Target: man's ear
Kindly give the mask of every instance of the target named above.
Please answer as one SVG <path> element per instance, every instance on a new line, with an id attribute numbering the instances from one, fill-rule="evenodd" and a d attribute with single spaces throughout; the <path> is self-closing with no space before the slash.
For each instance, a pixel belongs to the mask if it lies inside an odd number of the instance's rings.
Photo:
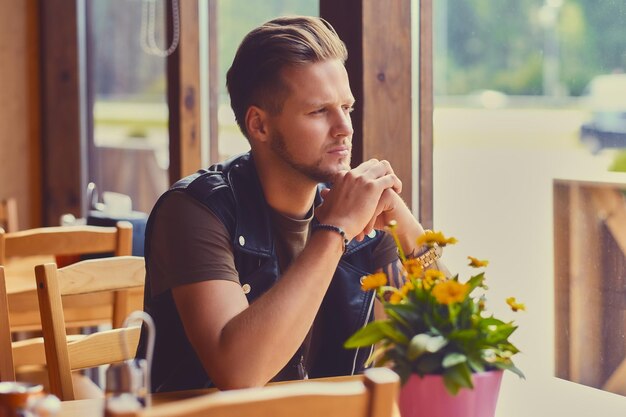
<path id="1" fill-rule="evenodd" d="M 251 139 L 256 141 L 263 142 L 267 141 L 269 136 L 268 133 L 267 118 L 267 114 L 264 110 L 259 107 L 253 105 L 248 108 L 246 113 L 245 120 L 246 129 Z"/>

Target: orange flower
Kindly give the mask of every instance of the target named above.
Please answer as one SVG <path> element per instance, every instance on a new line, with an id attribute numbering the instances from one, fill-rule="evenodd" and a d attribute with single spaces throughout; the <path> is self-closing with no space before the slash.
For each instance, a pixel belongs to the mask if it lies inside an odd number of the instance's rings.
<path id="1" fill-rule="evenodd" d="M 387 284 L 387 278 L 386 274 L 382 272 L 379 272 L 363 277 L 361 283 L 361 287 L 363 291 L 374 290 L 378 288 Z"/>
<path id="2" fill-rule="evenodd" d="M 445 304 L 447 305 L 452 303 L 461 302 L 464 300 L 468 292 L 469 288 L 466 284 L 462 284 L 456 281 L 452 280 L 448 280 L 439 283 L 434 286 L 432 293 L 433 295 L 440 304 Z"/>
<path id="3" fill-rule="evenodd" d="M 467 256 L 470 261 L 469 266 L 476 268 L 485 267 L 488 265 L 489 261 L 485 260 L 480 260 L 471 256 Z"/>

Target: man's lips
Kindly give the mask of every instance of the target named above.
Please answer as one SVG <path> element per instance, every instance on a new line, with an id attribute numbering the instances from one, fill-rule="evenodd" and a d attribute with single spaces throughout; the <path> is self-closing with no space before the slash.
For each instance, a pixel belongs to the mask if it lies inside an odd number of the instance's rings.
<path id="1" fill-rule="evenodd" d="M 346 145 L 341 145 L 343 146 L 336 146 L 329 149 L 328 152 L 330 154 L 344 156 L 350 155 L 351 147 Z"/>

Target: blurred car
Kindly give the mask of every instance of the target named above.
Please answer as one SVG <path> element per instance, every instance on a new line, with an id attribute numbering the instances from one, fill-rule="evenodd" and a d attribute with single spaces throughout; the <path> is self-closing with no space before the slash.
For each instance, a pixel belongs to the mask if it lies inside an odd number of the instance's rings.
<path id="1" fill-rule="evenodd" d="M 588 86 L 582 99 L 585 107 L 591 111 L 591 119 L 580 127 L 580 140 L 595 154 L 605 148 L 626 148 L 626 74 L 611 74 L 594 77 Z"/>

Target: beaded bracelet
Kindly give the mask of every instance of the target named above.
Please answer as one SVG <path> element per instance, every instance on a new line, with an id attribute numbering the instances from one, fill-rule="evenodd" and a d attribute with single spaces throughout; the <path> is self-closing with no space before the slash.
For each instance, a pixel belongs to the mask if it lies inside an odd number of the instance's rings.
<path id="1" fill-rule="evenodd" d="M 319 230 L 329 230 L 338 233 L 342 238 L 342 252 L 346 253 L 345 252 L 348 245 L 349 241 L 346 237 L 345 232 L 342 228 L 334 225 L 319 223 L 321 224 L 314 224 L 312 227 L 312 232 Z"/>

